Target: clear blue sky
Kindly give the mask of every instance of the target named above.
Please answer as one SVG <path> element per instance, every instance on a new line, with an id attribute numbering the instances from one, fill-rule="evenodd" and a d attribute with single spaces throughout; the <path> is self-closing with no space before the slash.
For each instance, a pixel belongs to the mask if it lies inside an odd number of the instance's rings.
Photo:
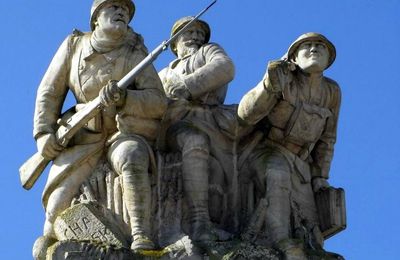
<path id="1" fill-rule="evenodd" d="M 348 227 L 346 231 L 326 241 L 326 249 L 340 253 L 348 259 L 398 259 L 400 204 L 399 188 L 400 178 L 399 138 L 400 130 L 400 104 L 399 100 L 400 76 L 399 64 L 400 56 L 400 0 L 338 0 L 334 1 L 308 0 L 282 0 L 278 1 L 258 0 L 221 0 L 203 17 L 212 27 L 211 41 L 221 44 L 232 58 L 237 68 L 236 76 L 230 87 L 226 103 L 235 103 L 262 78 L 268 61 L 280 58 L 294 39 L 304 32 L 315 31 L 324 34 L 337 46 L 337 61 L 324 73 L 339 82 L 343 96 L 336 149 L 330 179 L 332 185 L 345 188 L 347 199 Z M 41 235 L 44 218 L 44 211 L 41 205 L 41 193 L 47 176 L 42 177 L 33 189 L 27 192 L 19 184 L 18 168 L 36 149 L 32 136 L 32 120 L 36 90 L 49 63 L 60 43 L 75 28 L 85 31 L 89 30 L 90 0 L 20 0 L 4 1 L 0 3 L 2 30 L 0 43 L 1 71 L 0 117 L 2 122 L 0 130 L 2 171 L 0 177 L 1 197 L 0 231 L 0 259 L 31 259 L 31 248 L 36 238 Z M 180 17 L 195 14 L 208 4 L 209 0 L 136 0 L 137 13 L 131 25 L 138 32 L 142 34 L 149 49 L 155 48 L 160 42 L 168 37 L 171 26 Z M 174 58 L 168 50 L 154 64 L 159 71 Z"/>

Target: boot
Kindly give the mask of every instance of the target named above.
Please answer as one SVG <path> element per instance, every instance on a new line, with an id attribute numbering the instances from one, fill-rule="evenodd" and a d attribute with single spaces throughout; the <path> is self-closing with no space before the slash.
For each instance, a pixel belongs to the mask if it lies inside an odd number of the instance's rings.
<path id="1" fill-rule="evenodd" d="M 133 236 L 133 241 L 131 245 L 131 249 L 135 251 L 140 250 L 151 250 L 155 248 L 155 246 L 153 242 L 145 235 L 141 234 L 138 234 Z"/>
<path id="2" fill-rule="evenodd" d="M 46 258 L 47 253 L 47 249 L 55 243 L 58 241 L 54 238 L 47 236 L 44 235 L 44 236 L 39 237 L 35 242 L 33 248 L 32 255 L 33 253 L 33 259 L 38 260 L 45 260 Z"/>
<path id="3" fill-rule="evenodd" d="M 208 152 L 202 149 L 197 149 L 195 148 L 187 151 L 183 154 L 183 180 L 185 195 L 188 204 L 190 227 L 190 236 L 193 241 L 198 242 L 204 242 L 206 243 L 215 240 L 211 232 L 211 223 L 209 218 L 208 203 Z"/>
<path id="4" fill-rule="evenodd" d="M 284 260 L 306 260 L 308 259 L 304 251 L 304 247 L 302 242 L 300 240 L 290 239 L 284 239 L 275 244 L 274 248 L 278 250 L 282 255 Z"/>
<path id="5" fill-rule="evenodd" d="M 150 221 L 151 199 L 151 192 L 149 176 L 147 169 L 138 169 L 138 167 L 130 167 L 128 171 L 123 172 L 124 200 L 130 217 L 131 231 L 133 241 L 131 245 L 131 250 L 150 250 L 156 248 L 150 237 Z"/>

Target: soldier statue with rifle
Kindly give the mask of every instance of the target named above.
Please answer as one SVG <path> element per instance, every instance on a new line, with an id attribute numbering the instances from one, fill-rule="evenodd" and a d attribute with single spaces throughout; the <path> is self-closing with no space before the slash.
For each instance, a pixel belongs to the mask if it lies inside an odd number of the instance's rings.
<path id="1" fill-rule="evenodd" d="M 89 177 L 94 167 L 104 154 L 114 171 L 123 177 L 123 199 L 130 217 L 132 240 L 131 249 L 151 249 L 155 246 L 149 235 L 150 222 L 150 186 L 149 171 L 151 164 L 151 146 L 155 138 L 167 104 L 160 80 L 152 65 L 145 67 L 135 77 L 126 88 L 120 88 L 117 82 L 143 60 L 147 54 L 147 50 L 140 35 L 134 32 L 128 25 L 134 15 L 136 5 L 130 0 L 95 0 L 92 5 L 90 22 L 91 32 L 83 33 L 76 31 L 65 39 L 55 55 L 38 89 L 34 119 L 34 134 L 39 152 L 46 160 L 54 160 L 43 195 L 43 202 L 46 212 L 46 221 L 44 227 L 44 236 L 38 239 L 35 246 L 38 253 L 41 247 L 47 247 L 56 240 L 53 225 L 56 217 L 70 206 L 72 198 L 76 195 L 82 182 Z M 62 146 L 57 131 L 57 124 L 67 91 L 72 91 L 77 103 L 73 112 L 79 112 L 96 99 L 100 101 L 97 107 L 103 108 L 75 134 L 66 147 Z M 63 118 L 58 124 L 68 124 Z"/>

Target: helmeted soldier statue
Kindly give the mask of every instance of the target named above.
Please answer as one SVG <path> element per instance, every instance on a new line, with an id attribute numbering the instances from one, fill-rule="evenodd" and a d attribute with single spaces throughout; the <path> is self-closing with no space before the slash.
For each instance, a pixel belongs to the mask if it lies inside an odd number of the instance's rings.
<path id="1" fill-rule="evenodd" d="M 43 201 L 46 212 L 46 220 L 43 237 L 37 241 L 36 247 L 49 245 L 55 238 L 53 227 L 54 220 L 59 214 L 70 206 L 72 198 L 78 193 L 80 185 L 88 178 L 102 155 L 106 157 L 114 171 L 123 177 L 123 199 L 130 217 L 132 240 L 131 249 L 152 249 L 154 245 L 149 234 L 150 226 L 150 209 L 151 197 L 149 176 L 151 147 L 159 128 L 159 123 L 166 109 L 167 104 L 160 80 L 153 66 L 149 66 L 141 72 L 127 90 L 122 90 L 117 87 L 116 81 L 121 79 L 147 55 L 147 50 L 140 35 L 134 32 L 128 25 L 134 15 L 135 7 L 131 0 L 94 0 L 91 12 L 90 26 L 92 31 L 87 33 L 75 32 L 67 37 L 56 53 L 38 89 L 34 121 L 34 137 L 37 141 L 38 149 L 45 158 L 54 159 L 43 195 Z M 62 150 L 55 137 L 57 123 L 68 90 L 72 92 L 77 102 L 74 110 L 78 110 L 88 102 L 99 96 L 106 108 L 75 135 L 66 149 Z"/>
<path id="2" fill-rule="evenodd" d="M 180 152 L 182 156 L 182 170 L 184 195 L 187 202 L 190 227 L 190 238 L 195 241 L 208 241 L 213 239 L 210 230 L 210 219 L 208 207 L 208 195 L 210 156 L 214 155 L 213 148 L 218 149 L 220 140 L 215 140 L 214 135 L 221 131 L 216 118 L 226 112 L 221 108 L 227 92 L 228 84 L 234 77 L 234 67 L 231 60 L 220 46 L 214 43 L 209 43 L 210 35 L 210 27 L 205 21 L 198 20 L 171 44 L 171 50 L 178 57 L 159 73 L 166 94 L 171 101 L 163 123 L 167 127 L 165 142 L 169 150 Z M 170 35 L 173 35 L 194 18 L 192 17 L 184 17 L 175 22 Z"/>
<path id="3" fill-rule="evenodd" d="M 262 185 L 266 203 L 266 228 L 271 244 L 283 252 L 287 259 L 305 259 L 302 247 L 295 239 L 300 239 L 307 242 L 309 247 L 322 248 L 323 240 L 319 227 L 316 206 L 314 200 L 314 192 L 329 186 L 327 181 L 334 148 L 341 95 L 340 88 L 336 82 L 323 76 L 323 71 L 329 67 L 335 60 L 336 52 L 334 45 L 322 35 L 317 33 L 307 33 L 302 35 L 290 46 L 284 59 L 277 61 L 270 62 L 264 78 L 257 86 L 244 96 L 239 105 L 238 115 L 245 124 L 254 125 L 258 123 L 265 124 L 267 135 L 265 139 L 258 145 L 249 158 L 247 166 Z"/>

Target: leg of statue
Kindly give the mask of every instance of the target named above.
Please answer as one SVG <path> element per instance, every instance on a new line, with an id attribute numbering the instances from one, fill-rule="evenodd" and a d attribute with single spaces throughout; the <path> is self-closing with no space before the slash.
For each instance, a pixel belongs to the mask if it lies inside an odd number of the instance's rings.
<path id="1" fill-rule="evenodd" d="M 187 201 L 189 210 L 189 219 L 191 228 L 190 233 L 192 240 L 200 242 L 210 241 L 212 237 L 210 230 L 210 221 L 208 207 L 208 181 L 209 167 L 208 163 L 209 155 L 209 140 L 206 135 L 197 131 L 191 131 L 189 130 L 177 135 L 177 142 L 182 153 L 182 160 L 183 164 L 182 168 L 183 176 L 183 183 L 186 201 Z"/>
<path id="2" fill-rule="evenodd" d="M 272 152 L 264 157 L 265 166 L 265 181 L 267 206 L 266 221 L 266 228 L 272 242 L 277 249 L 282 252 L 285 260 L 303 260 L 307 259 L 303 250 L 303 244 L 299 241 L 293 239 L 291 232 L 291 193 L 292 195 L 291 169 L 287 160 L 283 155 L 278 152 Z"/>
<path id="3" fill-rule="evenodd" d="M 154 249 L 154 244 L 150 238 L 150 226 L 151 192 L 150 182 L 148 168 L 149 170 L 149 154 L 146 146 L 141 140 L 132 138 L 129 139 L 125 138 L 117 141 L 111 145 L 108 153 L 108 157 L 115 171 L 123 177 L 123 198 L 127 208 L 128 213 L 130 217 L 131 228 L 131 232 L 133 240 L 131 247 L 132 250 Z"/>
<path id="4" fill-rule="evenodd" d="M 89 162 L 81 164 L 77 169 L 75 169 L 73 174 L 72 174 L 62 181 L 62 182 L 50 195 L 47 202 L 46 209 L 46 218 L 44 227 L 43 236 L 37 239 L 34 245 L 33 249 L 33 253 L 34 259 L 45 259 L 46 252 L 48 247 L 52 244 L 57 241 L 57 238 L 53 226 L 55 219 L 65 210 L 71 206 L 71 202 L 79 190 L 80 185 L 89 177 L 93 169 L 93 165 Z M 97 160 L 100 155 L 100 152 L 92 157 L 93 161 L 97 161 Z"/>

